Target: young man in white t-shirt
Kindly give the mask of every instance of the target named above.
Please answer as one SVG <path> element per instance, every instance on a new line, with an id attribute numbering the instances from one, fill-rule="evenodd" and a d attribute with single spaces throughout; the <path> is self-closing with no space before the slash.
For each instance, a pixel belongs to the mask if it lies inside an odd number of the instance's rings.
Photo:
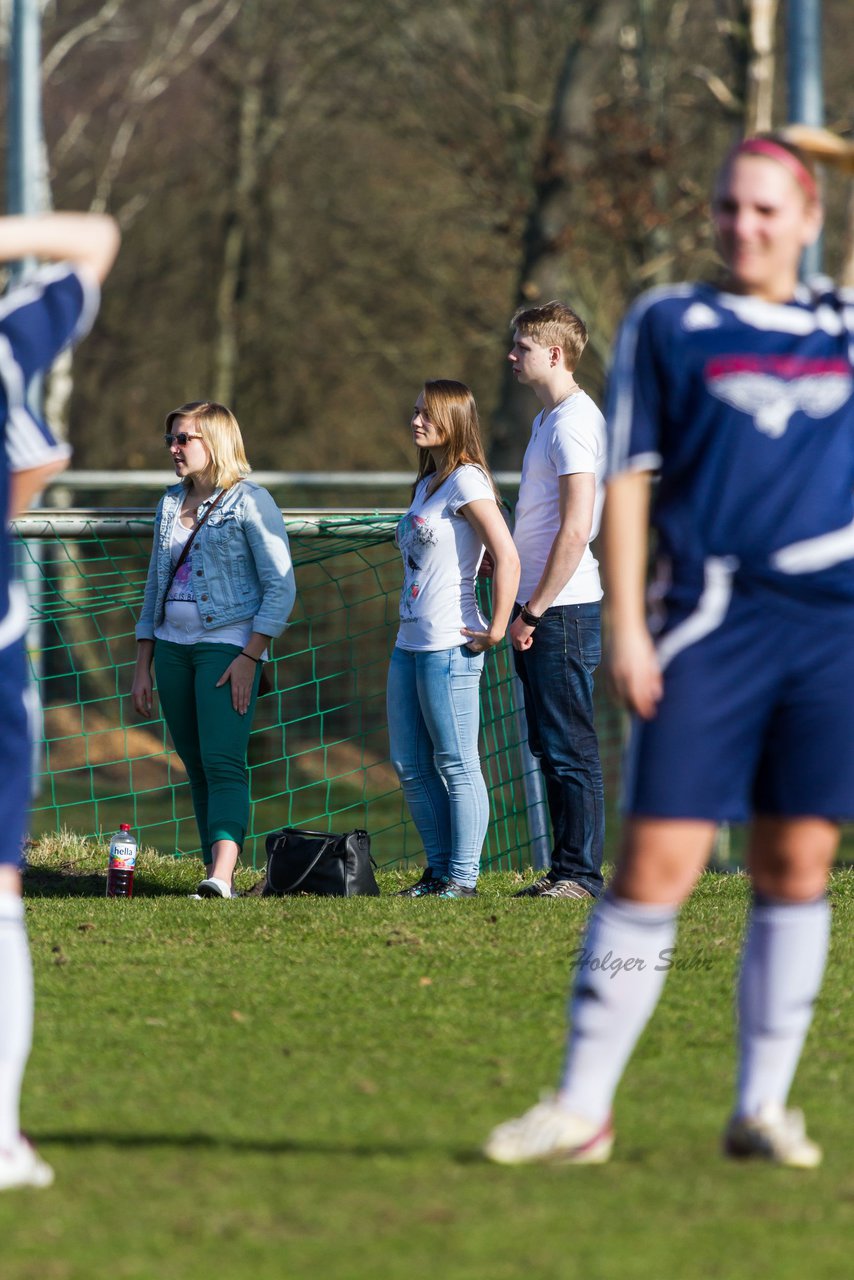
<path id="1" fill-rule="evenodd" d="M 513 540 L 522 562 L 517 611 L 510 629 L 517 671 L 523 686 L 529 743 L 544 775 L 554 838 L 550 870 L 516 896 L 587 898 L 601 895 L 604 828 L 603 778 L 593 715 L 593 673 L 601 657 L 600 618 L 601 588 L 597 562 L 589 548 L 598 531 L 602 505 L 606 450 L 604 419 L 596 405 L 575 382 L 574 372 L 587 340 L 587 329 L 579 317 L 566 305 L 555 300 L 540 307 L 520 310 L 513 318 L 514 339 L 509 357 L 516 380 L 531 388 L 541 404 L 524 458 Z"/>

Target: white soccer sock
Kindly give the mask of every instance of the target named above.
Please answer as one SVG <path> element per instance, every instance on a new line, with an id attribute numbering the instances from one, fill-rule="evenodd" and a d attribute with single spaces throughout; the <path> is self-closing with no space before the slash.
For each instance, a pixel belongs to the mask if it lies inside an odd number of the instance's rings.
<path id="1" fill-rule="evenodd" d="M 673 945 L 676 929 L 677 906 L 639 904 L 607 895 L 595 909 L 584 942 L 577 956 L 577 969 L 570 1009 L 571 1025 L 559 1100 L 568 1110 L 597 1123 L 604 1123 L 611 1111 L 613 1097 L 626 1064 L 658 1000 L 669 965 L 662 953 Z"/>
<path id="2" fill-rule="evenodd" d="M 28 940 L 24 920 L 23 902 L 16 894 L 0 892 L 0 1149 L 11 1149 L 17 1142 L 20 1132 L 19 1105 L 22 1080 L 31 1045 L 33 1014 L 33 982 Z"/>
<path id="3" fill-rule="evenodd" d="M 756 897 L 751 912 L 744 946 L 738 992 L 738 1009 L 740 1056 L 737 1090 L 737 1116 L 754 1117 L 766 1103 L 784 1106 L 812 1018 L 813 1005 L 821 985 L 827 955 L 830 924 L 829 905 L 825 897 L 806 903 L 787 903 Z"/>

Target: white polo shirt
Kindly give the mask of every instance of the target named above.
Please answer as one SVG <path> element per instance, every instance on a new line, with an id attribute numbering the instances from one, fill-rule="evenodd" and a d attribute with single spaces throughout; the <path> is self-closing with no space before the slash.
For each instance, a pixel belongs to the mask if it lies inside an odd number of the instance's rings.
<path id="1" fill-rule="evenodd" d="M 514 540 L 521 562 L 521 578 L 517 596 L 518 602 L 528 602 L 540 580 L 560 524 L 560 511 L 558 477 L 565 475 L 587 473 L 595 475 L 596 488 L 590 543 L 598 534 L 604 497 L 604 480 L 606 465 L 606 439 L 604 418 L 592 399 L 582 390 L 567 397 L 548 413 L 542 411 L 534 421 L 531 437 L 524 457 L 519 495 L 515 516 Z M 602 598 L 602 591 L 597 563 L 588 543 L 576 571 L 551 604 L 558 605 L 595 602 Z"/>

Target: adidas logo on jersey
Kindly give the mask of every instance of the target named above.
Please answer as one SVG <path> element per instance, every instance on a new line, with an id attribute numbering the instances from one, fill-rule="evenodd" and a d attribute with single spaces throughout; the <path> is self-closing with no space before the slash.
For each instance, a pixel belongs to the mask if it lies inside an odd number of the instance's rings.
<path id="1" fill-rule="evenodd" d="M 687 309 L 682 318 L 682 326 L 684 330 L 689 332 L 714 328 L 721 324 L 721 320 L 717 313 L 707 304 L 700 302 L 696 302 Z"/>

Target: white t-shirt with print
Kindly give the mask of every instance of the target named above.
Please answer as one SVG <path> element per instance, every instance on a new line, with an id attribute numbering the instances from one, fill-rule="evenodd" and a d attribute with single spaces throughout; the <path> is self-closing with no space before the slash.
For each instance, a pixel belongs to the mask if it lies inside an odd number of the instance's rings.
<path id="1" fill-rule="evenodd" d="M 395 644 L 408 651 L 432 651 L 455 647 L 465 643 L 461 627 L 484 631 L 489 624 L 478 609 L 475 592 L 476 575 L 484 550 L 481 540 L 460 509 L 475 500 L 495 501 L 492 485 L 483 471 L 475 465 L 465 464 L 454 471 L 431 496 L 427 492 L 431 477 L 427 477 L 419 483 L 410 508 L 397 525 L 396 540 L 403 559 L 404 577 L 400 600 L 400 627 Z"/>
<path id="2" fill-rule="evenodd" d="M 588 394 L 579 390 L 547 413 L 543 410 L 534 421 L 531 438 L 524 457 L 518 502 L 515 515 L 514 540 L 521 562 L 521 575 L 517 598 L 521 602 L 528 601 L 540 581 L 550 551 L 560 525 L 559 476 L 584 473 L 594 474 L 596 487 L 590 542 L 598 533 L 604 497 L 604 480 L 606 465 L 606 435 L 603 415 Z M 556 605 L 595 602 L 602 598 L 598 565 L 588 545 L 574 574 L 551 604 Z"/>

